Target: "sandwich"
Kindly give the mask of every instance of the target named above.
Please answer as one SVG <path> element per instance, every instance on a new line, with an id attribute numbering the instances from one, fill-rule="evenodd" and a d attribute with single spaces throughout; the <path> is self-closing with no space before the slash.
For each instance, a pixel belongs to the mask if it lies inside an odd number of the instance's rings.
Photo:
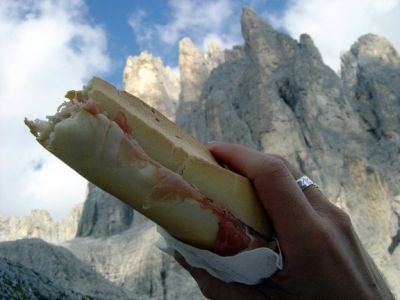
<path id="1" fill-rule="evenodd" d="M 273 234 L 271 225 L 248 179 L 221 166 L 215 160 L 206 147 L 159 112 L 131 94 L 118 90 L 104 80 L 94 77 L 81 91 L 67 91 L 65 102 L 61 104 L 56 113 L 45 120 L 29 120 L 25 119 L 25 123 L 41 145 L 91 182 L 119 199 L 152 220 L 176 238 L 197 248 L 209 250 L 224 256 L 233 255 L 247 249 L 270 245 Z"/>

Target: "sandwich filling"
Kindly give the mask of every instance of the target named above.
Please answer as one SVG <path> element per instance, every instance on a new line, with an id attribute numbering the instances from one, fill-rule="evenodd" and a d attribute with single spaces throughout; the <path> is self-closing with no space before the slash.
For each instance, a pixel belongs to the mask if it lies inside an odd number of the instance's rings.
<path id="1" fill-rule="evenodd" d="M 223 205 L 219 204 L 208 198 L 198 191 L 196 187 L 190 184 L 180 175 L 170 170 L 151 158 L 143 149 L 134 138 L 135 132 L 129 125 L 123 111 L 118 111 L 115 116 L 110 116 L 99 108 L 95 101 L 91 100 L 85 92 L 69 91 L 66 96 L 70 101 L 63 103 L 54 116 L 48 117 L 48 121 L 25 121 L 39 141 L 47 148 L 51 148 L 55 128 L 64 121 L 73 118 L 79 114 L 88 114 L 96 118 L 107 133 L 99 135 L 95 152 L 102 156 L 102 161 L 113 166 L 129 165 L 142 170 L 146 177 L 146 184 L 151 185 L 151 192 L 147 194 L 141 208 L 144 211 L 161 202 L 166 203 L 190 199 L 196 201 L 202 209 L 210 211 L 216 218 L 218 222 L 218 231 L 212 251 L 223 256 L 233 255 L 245 250 L 265 246 L 273 248 L 274 242 L 268 242 L 261 236 L 230 213 Z M 174 209 L 172 204 L 170 209 Z"/>

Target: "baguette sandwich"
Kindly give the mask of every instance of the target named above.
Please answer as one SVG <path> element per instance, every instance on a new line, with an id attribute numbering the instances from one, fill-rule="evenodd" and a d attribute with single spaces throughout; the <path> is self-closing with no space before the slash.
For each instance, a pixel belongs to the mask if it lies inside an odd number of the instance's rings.
<path id="1" fill-rule="evenodd" d="M 57 113 L 46 120 L 24 121 L 32 133 L 44 147 L 90 181 L 157 223 L 175 237 L 198 248 L 210 250 L 221 255 L 233 255 L 243 250 L 267 245 L 272 235 L 271 226 L 262 208 L 248 179 L 218 165 L 207 148 L 160 113 L 129 93 L 118 90 L 110 84 L 98 78 L 93 78 L 82 91 L 69 91 L 66 95 L 67 101 L 60 106 Z"/>

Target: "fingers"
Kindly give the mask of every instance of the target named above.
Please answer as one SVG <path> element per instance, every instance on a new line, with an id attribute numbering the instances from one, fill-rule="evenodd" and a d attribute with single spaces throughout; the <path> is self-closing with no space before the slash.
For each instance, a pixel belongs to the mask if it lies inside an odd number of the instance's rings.
<path id="1" fill-rule="evenodd" d="M 229 166 L 229 168 L 247 177 L 252 181 L 258 195 L 259 199 L 265 208 L 272 221 L 279 240 L 282 244 L 287 239 L 292 239 L 292 243 L 298 241 L 295 228 L 299 229 L 311 226 L 315 216 L 315 212 L 297 184 L 291 172 L 284 162 L 271 155 L 266 155 L 240 145 L 213 142 L 209 144 L 210 150 L 217 160 Z"/>
<path id="2" fill-rule="evenodd" d="M 189 272 L 196 281 L 200 289 L 204 295 L 208 298 L 212 297 L 211 293 L 214 291 L 224 289 L 223 282 L 213 277 L 204 270 L 199 268 L 195 268 L 189 265 L 183 257 L 177 252 L 175 252 L 174 256 L 177 262 L 185 269 Z"/>
<path id="3" fill-rule="evenodd" d="M 271 156 L 282 161 L 288 169 L 292 175 L 295 180 L 299 179 L 302 175 L 298 170 L 287 161 L 284 157 L 274 154 L 268 154 Z"/>
<path id="4" fill-rule="evenodd" d="M 331 213 L 332 211 L 337 209 L 337 207 L 327 199 L 325 195 L 316 187 L 315 186 L 311 186 L 307 188 L 303 191 L 303 192 L 314 209 L 319 213 Z"/>
<path id="5" fill-rule="evenodd" d="M 332 204 L 318 188 L 314 186 L 311 186 L 306 189 L 303 192 L 306 198 L 313 208 L 314 209 L 319 212 L 324 212 L 329 211 L 336 208 L 334 204 Z M 303 174 L 299 172 L 296 168 L 283 157 L 275 154 L 269 154 L 267 155 L 279 160 L 283 162 L 295 180 L 299 179 Z M 218 142 L 210 142 L 211 148 L 213 148 L 213 145 L 218 144 Z M 230 166 L 231 169 L 234 170 L 234 167 Z M 261 155 L 266 155 L 265 153 Z M 235 171 L 240 172 L 236 170 Z"/>
<path id="6" fill-rule="evenodd" d="M 316 186 L 313 185 L 303 190 L 303 192 L 311 205 L 315 210 L 319 212 L 323 212 L 327 210 L 332 209 L 334 205 L 327 199 L 324 195 Z M 273 154 L 269 154 L 272 156 L 283 161 L 289 170 L 292 175 L 296 180 L 300 178 L 303 174 L 302 174 L 283 157 Z"/>

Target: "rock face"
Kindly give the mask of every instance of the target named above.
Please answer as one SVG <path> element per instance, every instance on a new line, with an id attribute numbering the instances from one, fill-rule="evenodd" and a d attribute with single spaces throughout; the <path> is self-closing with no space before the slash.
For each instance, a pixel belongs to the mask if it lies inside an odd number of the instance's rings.
<path id="1" fill-rule="evenodd" d="M 156 108 L 173 121 L 175 118 L 176 108 L 179 95 L 179 82 L 177 77 L 169 67 L 165 67 L 159 58 L 154 57 L 145 51 L 138 56 L 134 57 L 128 57 L 124 71 L 123 77 L 124 81 L 124 90 L 138 97 L 151 106 Z"/>
<path id="2" fill-rule="evenodd" d="M 84 299 L 86 295 L 79 294 L 70 289 L 65 289 L 47 277 L 26 267 L 23 265 L 16 262 L 13 262 L 3 257 L 0 257 L 0 294 L 3 299 Z"/>
<path id="3" fill-rule="evenodd" d="M 360 38 L 343 57 L 340 77 L 324 63 L 310 36 L 305 34 L 297 41 L 273 29 L 246 7 L 241 20 L 245 44 L 223 52 L 212 44 L 205 54 L 196 49 L 188 38 L 181 40 L 179 58 L 180 76 L 179 80 L 157 59 L 146 53 L 128 59 L 124 74 L 124 88 L 165 113 L 203 142 L 214 139 L 243 144 L 264 152 L 274 152 L 285 156 L 303 172 L 319 184 L 328 198 L 348 212 L 365 246 L 387 279 L 395 294 L 400 297 L 400 167 L 400 58 L 388 40 L 374 35 L 367 35 Z M 128 291 L 135 299 L 203 299 L 194 282 L 173 260 L 155 248 L 156 234 L 154 224 L 110 196 L 91 185 L 79 225 L 77 238 L 62 244 L 76 256 L 112 282 Z"/>
<path id="4" fill-rule="evenodd" d="M 86 238 L 78 238 L 67 242 L 62 245 L 66 247 L 77 257 L 81 260 L 92 266 L 95 271 L 102 274 L 110 281 L 128 291 L 129 295 L 136 299 L 203 299 L 193 279 L 188 276 L 187 272 L 177 265 L 174 259 L 163 253 L 155 247 L 155 243 L 158 237 L 155 226 L 152 222 L 148 221 L 140 224 L 120 234 L 100 239 Z"/>
<path id="5" fill-rule="evenodd" d="M 43 292 L 60 293 L 65 289 L 65 292 L 72 292 L 78 295 L 82 295 L 86 298 L 107 299 L 131 299 L 124 289 L 115 286 L 98 273 L 94 272 L 90 266 L 77 259 L 71 252 L 63 247 L 51 245 L 39 239 L 24 239 L 24 240 L 0 242 L 0 262 L 12 265 L 12 269 L 1 276 L 0 280 L 5 280 L 5 276 L 13 276 L 17 277 L 16 281 L 20 283 L 21 289 L 25 289 L 36 282 L 41 285 L 46 283 L 45 278 L 50 282 L 49 289 L 44 289 Z M 18 274 L 24 270 L 20 268 L 18 264 L 21 264 L 31 270 L 21 278 Z M 29 276 L 33 272 L 40 275 L 37 276 Z M 27 285 L 23 283 L 25 277 Z M 35 289 L 39 288 L 36 285 Z"/>
<path id="6" fill-rule="evenodd" d="M 224 61 L 224 53 L 219 49 L 217 45 L 213 43 L 209 44 L 207 53 L 203 53 L 195 48 L 193 44 L 189 38 L 183 38 L 179 44 L 179 57 L 180 79 L 180 89 L 179 104 L 176 117 L 177 123 L 185 123 L 189 124 L 189 120 L 194 112 L 192 110 L 193 105 L 198 102 L 198 100 L 201 95 L 204 85 L 208 79 L 211 72 L 214 68 Z"/>
<path id="7" fill-rule="evenodd" d="M 341 72 L 344 86 L 350 95 L 352 109 L 360 116 L 365 131 L 369 132 L 372 138 L 373 149 L 369 150 L 367 158 L 375 164 L 380 165 L 381 169 L 388 170 L 391 174 L 396 174 L 400 168 L 400 162 L 396 154 L 400 141 L 400 117 L 399 113 L 400 109 L 400 58 L 389 41 L 384 38 L 375 35 L 369 34 L 360 38 L 351 48 L 349 52 L 345 53 L 342 57 L 342 65 Z M 391 185 L 395 190 L 396 194 L 400 194 L 400 188 L 397 181 L 398 177 L 394 176 L 391 181 Z"/>
<path id="8" fill-rule="evenodd" d="M 217 66 L 224 61 L 224 55 L 222 50 L 216 44 L 212 42 L 208 45 L 208 49 L 207 53 L 203 53 L 195 47 L 189 38 L 183 38 L 179 44 L 179 64 L 181 80 L 180 83 L 180 88 L 181 92 L 179 96 L 180 106 L 182 102 L 190 102 L 197 101 L 201 94 L 204 84 L 207 80 L 212 70 Z"/>
<path id="9" fill-rule="evenodd" d="M 400 162 L 398 158 L 400 147 L 400 58 L 391 44 L 384 38 L 371 34 L 361 37 L 342 58 L 342 66 L 341 71 L 344 87 L 350 96 L 352 109 L 358 114 L 364 131 L 371 139 L 369 143 L 364 143 L 365 150 L 364 169 L 356 171 L 357 175 L 355 179 L 358 186 L 348 192 L 353 193 L 353 198 L 362 198 L 359 203 L 349 201 L 352 211 L 360 232 L 364 233 L 364 242 L 375 259 L 383 264 L 386 257 L 387 267 L 396 264 L 391 260 L 400 242 L 400 208 L 398 202 L 400 192 L 399 179 Z M 378 242 L 383 242 L 387 251 L 379 251 Z M 353 165 L 350 171 L 355 170 Z"/>
<path id="10" fill-rule="evenodd" d="M 74 238 L 76 234 L 82 210 L 83 203 L 81 203 L 72 208 L 67 218 L 61 221 L 57 221 L 53 220 L 48 212 L 43 210 L 33 210 L 26 216 L 20 219 L 19 219 L 14 216 L 0 216 L 0 241 L 12 240 L 26 238 L 40 238 L 51 243 L 60 243 Z"/>
<path id="11" fill-rule="evenodd" d="M 133 219 L 133 210 L 119 200 L 101 190 L 101 189 L 90 183 L 89 184 L 89 192 L 85 202 L 76 235 L 78 237 L 84 237 L 88 236 L 97 237 L 104 237 L 117 234 L 129 228 Z"/>

